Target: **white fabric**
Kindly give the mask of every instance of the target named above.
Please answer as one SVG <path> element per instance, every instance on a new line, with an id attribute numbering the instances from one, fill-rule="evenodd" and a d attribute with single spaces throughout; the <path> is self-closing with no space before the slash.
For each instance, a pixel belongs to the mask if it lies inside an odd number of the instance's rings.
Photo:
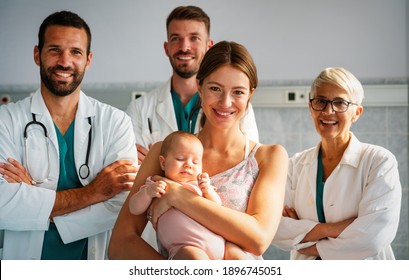
<path id="1" fill-rule="evenodd" d="M 330 238 L 321 240 L 316 243 L 317 249 L 322 259 L 394 259 L 394 254 L 390 245 L 395 237 L 399 221 L 401 198 L 401 185 L 399 179 L 397 162 L 393 154 L 381 147 L 360 142 L 352 133 L 352 138 L 339 164 L 325 182 L 323 197 L 324 212 L 327 223 L 339 222 L 354 217 L 358 217 L 336 238 Z M 285 250 L 291 250 L 291 259 L 315 259 L 298 253 L 296 249 L 302 247 L 299 243 L 305 236 L 318 222 L 316 207 L 316 192 L 317 160 L 320 143 L 316 147 L 294 155 L 290 160 L 286 191 L 285 204 L 295 209 L 300 220 L 283 217 L 276 235 L 272 243 Z"/>
<path id="2" fill-rule="evenodd" d="M 33 120 L 32 113 L 36 114 L 36 119 L 47 127 L 50 140 L 49 144 L 51 172 L 47 182 L 36 186 L 32 186 L 22 183 L 7 183 L 0 174 L 0 247 L 2 251 L 0 259 L 40 259 L 44 234 L 48 227 L 50 214 L 54 204 L 59 174 L 59 155 L 58 142 L 53 122 L 39 90 L 34 95 L 16 103 L 0 106 L 0 162 L 7 162 L 7 158 L 12 157 L 26 166 L 24 155 L 24 144 L 23 131 L 26 124 Z M 88 122 L 88 116 L 92 121 L 92 140 L 89 160 L 90 174 L 87 179 L 79 179 L 84 186 L 90 183 L 104 167 L 119 159 L 131 159 L 137 166 L 137 156 L 130 118 L 122 111 L 97 101 L 81 92 L 75 121 L 74 152 L 77 173 L 79 168 L 85 161 L 90 126 Z M 111 199 L 53 219 L 65 244 L 71 242 L 88 237 L 88 259 L 105 259 L 111 230 L 116 220 L 119 211 L 129 192 L 122 192 Z M 29 131 L 38 137 L 30 137 L 34 148 L 29 150 L 30 171 L 35 178 L 43 178 L 42 172 L 47 168 L 47 152 L 42 144 L 44 140 L 43 131 L 31 126 Z"/>

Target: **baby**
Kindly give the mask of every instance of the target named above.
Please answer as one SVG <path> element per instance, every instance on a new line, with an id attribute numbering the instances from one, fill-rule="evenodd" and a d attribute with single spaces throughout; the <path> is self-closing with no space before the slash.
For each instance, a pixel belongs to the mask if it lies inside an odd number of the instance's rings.
<path id="1" fill-rule="evenodd" d="M 228 249 L 230 253 L 226 252 L 226 256 L 237 259 L 244 255 L 240 248 L 231 243 L 225 241 L 222 237 L 214 233 L 175 208 L 171 208 L 158 219 L 157 232 L 160 245 L 166 249 L 169 255 L 169 259 L 210 259 L 219 260 L 225 258 L 225 244 Z M 202 165 L 203 147 L 200 141 L 195 135 L 181 131 L 176 131 L 167 136 L 163 141 L 159 158 L 160 164 L 167 178 L 180 183 L 184 187 L 220 205 L 221 205 L 221 200 L 214 188 L 210 184 L 210 180 L 207 173 L 202 173 Z M 139 191 L 130 198 L 129 207 L 132 214 L 138 215 L 146 211 L 154 197 L 160 197 L 165 193 L 166 183 L 162 181 L 155 182 L 148 178 L 145 185 L 141 187 Z"/>
<path id="2" fill-rule="evenodd" d="M 169 255 L 169 259 L 223 259 L 224 253 L 225 242 L 223 238 L 204 227 L 178 210 L 172 208 L 162 215 L 158 221 L 157 232 L 160 243 L 167 251 Z M 203 147 L 199 139 L 194 135 L 186 132 L 176 131 L 167 136 L 162 143 L 161 154 L 159 158 L 160 164 L 167 178 L 182 184 L 182 186 L 216 203 L 221 204 L 221 199 L 210 184 L 208 173 L 202 173 L 202 165 Z M 143 213 L 149 206 L 153 198 L 162 196 L 165 192 L 166 183 L 163 181 L 153 182 L 149 177 L 145 185 L 141 187 L 139 191 L 131 197 L 129 205 L 131 213 L 137 215 Z"/>

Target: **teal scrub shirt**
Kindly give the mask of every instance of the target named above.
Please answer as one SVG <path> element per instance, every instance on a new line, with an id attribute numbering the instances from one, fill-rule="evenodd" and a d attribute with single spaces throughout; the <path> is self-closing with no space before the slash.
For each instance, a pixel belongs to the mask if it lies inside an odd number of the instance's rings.
<path id="1" fill-rule="evenodd" d="M 171 92 L 174 109 L 178 127 L 178 131 L 179 130 L 187 132 L 194 133 L 195 129 L 195 125 L 197 120 L 198 114 L 200 107 L 200 98 L 198 93 L 195 94 L 184 107 L 182 103 L 178 94 L 173 90 Z"/>
<path id="2" fill-rule="evenodd" d="M 50 223 L 49 230 L 45 232 L 41 259 L 48 260 L 76 260 L 87 259 L 87 251 L 88 239 L 86 238 L 66 244 L 64 244 L 54 223 Z M 74 135 L 75 119 L 71 124 L 64 136 L 61 133 L 55 124 L 54 125 L 56 130 L 58 142 L 60 159 L 60 170 L 57 191 L 65 190 L 74 188 L 83 187 L 79 179 L 76 171 L 74 155 Z"/>
<path id="3" fill-rule="evenodd" d="M 323 195 L 324 187 L 323 174 L 322 153 L 321 148 L 319 151 L 318 157 L 318 161 L 316 189 L 316 204 L 318 219 L 320 223 L 324 223 L 326 222 L 323 204 Z"/>

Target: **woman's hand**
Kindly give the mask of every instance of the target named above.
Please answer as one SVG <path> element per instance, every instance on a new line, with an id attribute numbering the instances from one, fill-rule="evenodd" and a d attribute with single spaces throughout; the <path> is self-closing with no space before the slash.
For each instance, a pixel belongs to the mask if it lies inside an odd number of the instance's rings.
<path id="1" fill-rule="evenodd" d="M 149 217 L 152 224 L 156 231 L 158 219 L 166 212 L 172 207 L 171 200 L 172 195 L 175 195 L 176 190 L 182 185 L 176 182 L 157 175 L 152 177 L 152 180 L 156 182 L 160 181 L 166 183 L 165 194 L 159 199 L 154 199 L 151 204 L 147 211 L 147 216 Z"/>
<path id="2" fill-rule="evenodd" d="M 0 174 L 2 174 L 4 179 L 9 183 L 21 183 L 21 182 L 25 183 L 29 185 L 33 185 L 34 183 L 30 175 L 27 171 L 25 167 L 16 160 L 12 158 L 8 158 L 8 162 L 11 164 L 4 163 L 0 163 Z"/>

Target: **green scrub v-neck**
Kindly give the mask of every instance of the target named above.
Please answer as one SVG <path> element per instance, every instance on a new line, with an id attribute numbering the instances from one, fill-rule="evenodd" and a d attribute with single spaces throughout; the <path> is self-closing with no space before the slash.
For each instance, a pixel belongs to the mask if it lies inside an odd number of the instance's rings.
<path id="1" fill-rule="evenodd" d="M 76 260 L 87 259 L 87 251 L 88 239 L 86 238 L 66 244 L 63 243 L 57 228 L 54 223 L 50 223 L 50 227 L 45 233 L 41 259 L 48 260 Z M 56 125 L 54 124 L 57 135 L 60 159 L 60 168 L 57 191 L 66 190 L 74 188 L 82 187 L 77 174 L 75 166 L 74 149 L 74 135 L 75 119 L 66 132 L 64 136 L 61 133 Z"/>
<path id="2" fill-rule="evenodd" d="M 326 222 L 325 217 L 323 203 L 323 195 L 324 187 L 323 174 L 322 153 L 321 149 L 319 150 L 318 159 L 317 177 L 316 184 L 316 204 L 318 219 L 320 223 L 324 223 Z"/>
<path id="3" fill-rule="evenodd" d="M 175 115 L 177 120 L 178 130 L 186 131 L 187 132 L 194 133 L 199 110 L 198 107 L 200 100 L 199 94 L 197 93 L 191 98 L 184 108 L 183 105 L 178 94 L 173 90 L 171 92 Z"/>

